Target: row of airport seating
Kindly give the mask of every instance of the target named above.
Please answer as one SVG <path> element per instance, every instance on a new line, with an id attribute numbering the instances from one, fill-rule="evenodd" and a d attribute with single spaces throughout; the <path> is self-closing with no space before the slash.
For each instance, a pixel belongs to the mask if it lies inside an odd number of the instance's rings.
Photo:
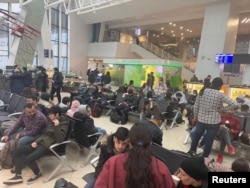
<path id="1" fill-rule="evenodd" d="M 104 135 L 100 133 L 89 135 L 86 134 L 85 126 L 83 126 L 83 122 L 81 120 L 67 116 L 69 120 L 69 127 L 67 135 L 63 142 L 54 144 L 55 145 L 50 146 L 51 154 L 43 157 L 50 157 L 52 156 L 57 158 L 59 163 L 43 182 L 45 183 L 51 180 L 58 172 L 61 167 L 66 166 L 73 171 L 76 171 L 69 163 L 67 154 L 66 150 L 68 145 L 74 141 L 80 148 L 84 148 L 88 150 L 88 154 L 85 159 L 81 166 L 82 167 L 86 166 L 94 156 L 95 157 L 99 155 L 98 151 L 98 147 L 101 140 Z M 1 107 L 0 116 L 0 120 L 1 126 L 6 122 L 14 120 L 13 117 L 17 118 L 22 112 L 27 100 L 25 97 L 17 95 L 17 94 L 2 90 L 0 90 L 0 109 Z"/>

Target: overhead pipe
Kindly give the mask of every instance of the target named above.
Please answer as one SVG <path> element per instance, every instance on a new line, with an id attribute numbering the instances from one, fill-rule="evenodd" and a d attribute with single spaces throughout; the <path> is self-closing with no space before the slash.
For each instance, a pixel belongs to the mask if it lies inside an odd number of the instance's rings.
<path id="1" fill-rule="evenodd" d="M 22 1 L 24 0 L 19 0 L 19 5 L 20 7 L 25 6 L 32 2 L 34 0 L 28 0 L 24 2 Z"/>
<path id="2" fill-rule="evenodd" d="M 49 4 L 49 0 L 46 2 L 45 3 L 45 8 L 49 8 L 56 5 L 63 3 L 64 3 L 68 0 L 59 0 L 55 2 Z"/>
<path id="3" fill-rule="evenodd" d="M 109 4 L 108 5 L 97 7 L 90 7 L 94 9 L 91 9 L 83 11 L 78 11 L 77 14 L 78 15 L 87 13 L 98 10 L 105 8 L 107 8 L 121 4 L 126 3 L 131 1 L 133 0 L 124 0 L 121 2 L 111 2 L 113 1 L 109 2 Z"/>
<path id="4" fill-rule="evenodd" d="M 87 9 L 90 9 L 94 7 L 104 5 L 108 3 L 110 4 L 111 2 L 107 0 L 107 1 L 100 2 L 96 3 L 93 3 L 89 5 L 85 6 L 79 5 L 82 7 L 77 8 L 72 10 L 66 11 L 66 14 L 68 14 L 80 11 Z"/>

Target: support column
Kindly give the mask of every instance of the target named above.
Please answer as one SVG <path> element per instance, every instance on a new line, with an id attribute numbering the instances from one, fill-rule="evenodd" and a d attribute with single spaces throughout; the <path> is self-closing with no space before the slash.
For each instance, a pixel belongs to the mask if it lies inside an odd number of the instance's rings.
<path id="1" fill-rule="evenodd" d="M 238 23 L 239 19 L 237 10 L 235 10 L 233 3 L 236 3 L 231 0 L 231 1 L 218 2 L 211 4 L 206 7 L 203 25 L 198 55 L 196 68 L 195 73 L 198 77 L 198 78 L 203 80 L 207 75 L 211 75 L 213 79 L 214 78 L 220 76 L 223 70 L 223 66 L 216 64 L 215 61 L 216 54 L 221 53 L 234 53 L 235 46 L 237 34 Z"/>
<path id="2" fill-rule="evenodd" d="M 246 63 L 245 68 L 245 69 L 243 73 L 242 84 L 246 84 L 249 85 L 250 83 L 250 65 L 247 65 Z M 249 43 L 248 54 L 250 54 L 250 41 Z"/>
<path id="3" fill-rule="evenodd" d="M 103 42 L 105 31 L 106 27 L 105 29 L 105 23 L 101 23 L 100 29 L 98 42 Z"/>

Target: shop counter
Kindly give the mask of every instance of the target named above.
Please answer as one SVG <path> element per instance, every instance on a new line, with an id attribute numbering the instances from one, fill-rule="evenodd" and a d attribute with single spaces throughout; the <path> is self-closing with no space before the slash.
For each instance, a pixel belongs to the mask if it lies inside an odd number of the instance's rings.
<path id="1" fill-rule="evenodd" d="M 187 84 L 188 93 L 192 93 L 194 91 L 192 90 L 197 90 L 198 94 L 199 92 L 203 87 L 203 83 L 187 83 L 186 86 Z M 220 91 L 227 95 L 228 95 L 229 91 L 227 90 L 229 90 L 229 86 L 227 85 L 223 85 Z"/>
<path id="2" fill-rule="evenodd" d="M 228 96 L 235 100 L 236 98 L 239 94 L 244 95 L 242 96 L 249 95 L 250 97 L 250 88 L 248 87 L 230 87 L 229 90 Z"/>

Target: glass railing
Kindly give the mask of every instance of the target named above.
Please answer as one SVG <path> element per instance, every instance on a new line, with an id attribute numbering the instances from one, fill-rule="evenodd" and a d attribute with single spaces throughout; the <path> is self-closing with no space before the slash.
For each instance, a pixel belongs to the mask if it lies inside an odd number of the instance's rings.
<path id="1" fill-rule="evenodd" d="M 165 59 L 179 61 L 183 63 L 183 67 L 184 67 L 192 72 L 196 71 L 195 70 L 195 67 L 194 62 L 188 62 L 183 59 L 179 58 L 176 57 L 172 55 L 165 50 L 149 42 L 140 42 L 139 45 L 145 49 L 149 51 L 158 57 L 162 59 Z"/>
<path id="2" fill-rule="evenodd" d="M 140 42 L 140 44 L 139 45 L 145 49 L 149 51 L 158 57 L 162 59 L 167 59 L 172 60 L 181 61 L 183 60 L 172 55 L 166 51 L 159 47 L 149 42 Z"/>

